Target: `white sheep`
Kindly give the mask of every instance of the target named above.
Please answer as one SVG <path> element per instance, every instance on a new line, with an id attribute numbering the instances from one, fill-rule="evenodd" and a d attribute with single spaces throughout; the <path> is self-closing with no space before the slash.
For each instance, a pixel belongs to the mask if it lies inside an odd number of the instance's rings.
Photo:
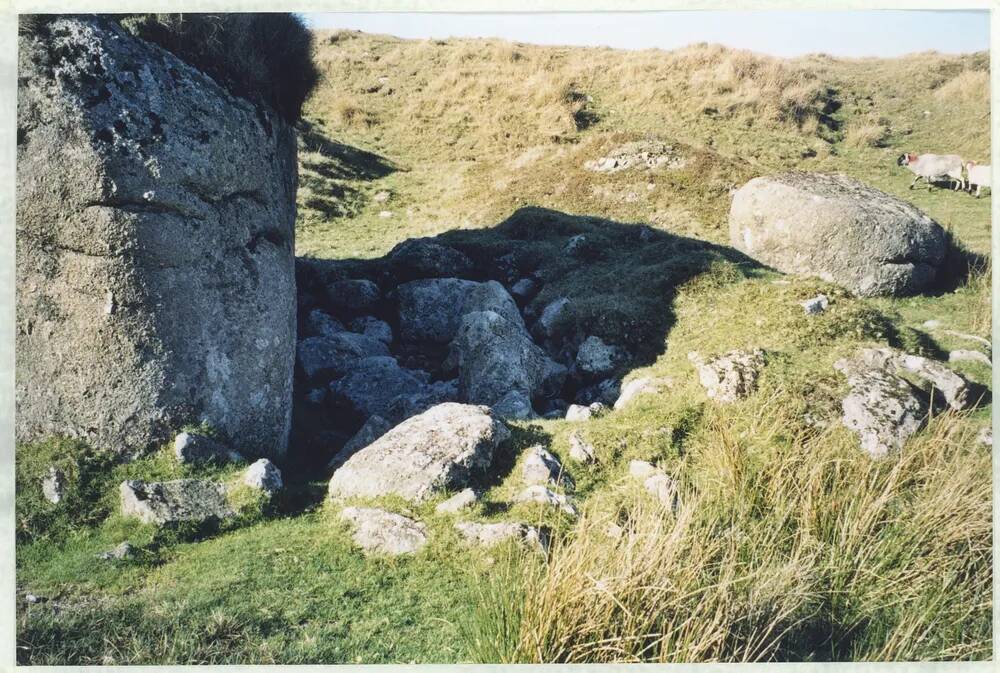
<path id="1" fill-rule="evenodd" d="M 991 190 L 991 165 L 979 165 L 974 161 L 969 161 L 965 164 L 968 176 L 968 189 L 971 191 L 972 186 L 976 186 L 976 191 L 975 196 L 979 198 L 982 187 L 986 187 Z"/>
<path id="2" fill-rule="evenodd" d="M 963 174 L 963 162 L 960 156 L 954 155 L 923 154 L 919 155 L 907 153 L 900 156 L 897 161 L 898 165 L 905 166 L 916 175 L 910 186 L 911 190 L 918 180 L 923 178 L 931 190 L 933 180 L 938 180 L 948 177 L 956 183 L 954 189 L 965 188 L 966 184 Z"/>

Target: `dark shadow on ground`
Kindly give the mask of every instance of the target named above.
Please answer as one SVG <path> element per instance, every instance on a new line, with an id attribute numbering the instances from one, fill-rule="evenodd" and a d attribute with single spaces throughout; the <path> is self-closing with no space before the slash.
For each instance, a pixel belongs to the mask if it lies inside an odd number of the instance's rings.
<path id="1" fill-rule="evenodd" d="M 464 253 L 474 264 L 462 273 L 439 273 L 479 281 L 496 280 L 509 289 L 519 280 L 532 277 L 540 287 L 536 295 L 518 301 L 528 329 L 550 356 L 572 369 L 577 349 L 584 339 L 593 335 L 627 350 L 630 356 L 610 377 L 619 380 L 631 369 L 651 364 L 663 351 L 675 319 L 674 299 L 678 288 L 685 283 L 702 282 L 723 286 L 765 273 L 769 270 L 733 248 L 654 229 L 641 223 L 624 223 L 602 218 L 574 215 L 537 207 L 523 207 L 493 228 L 450 231 L 428 240 Z M 374 260 L 297 258 L 300 339 L 309 334 L 307 316 L 311 310 L 322 309 L 345 324 L 362 314 L 339 308 L 327 292 L 335 280 L 366 279 L 378 283 L 383 299 L 375 308 L 363 311 L 388 322 L 399 336 L 399 320 L 395 288 L 405 274 L 390 254 Z M 315 382 L 306 385 L 302 372 L 297 372 L 290 469 L 308 480 L 323 478 L 327 461 L 364 422 L 336 399 L 329 399 L 320 405 L 305 403 L 306 394 L 317 387 Z M 414 346 L 397 342 L 391 348 L 403 366 L 428 370 L 433 380 L 443 377 L 432 357 L 414 358 Z M 561 297 L 570 301 L 548 335 L 541 335 L 536 326 L 544 308 Z M 559 399 L 575 403 L 585 388 L 593 388 L 596 381 L 571 373 Z"/>

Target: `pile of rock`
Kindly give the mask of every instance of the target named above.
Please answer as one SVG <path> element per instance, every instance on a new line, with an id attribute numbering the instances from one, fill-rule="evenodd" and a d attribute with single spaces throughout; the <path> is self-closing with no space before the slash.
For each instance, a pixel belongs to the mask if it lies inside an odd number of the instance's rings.
<path id="1" fill-rule="evenodd" d="M 654 170 L 664 168 L 678 169 L 685 167 L 686 159 L 677 153 L 675 147 L 661 141 L 653 140 L 644 140 L 626 143 L 613 149 L 605 156 L 584 163 L 584 168 L 591 171 L 609 173 L 630 169 Z"/>
<path id="2" fill-rule="evenodd" d="M 385 258 L 368 262 L 322 263 L 301 259 L 298 273 L 300 322 L 296 377 L 299 403 L 324 429 L 312 435 L 325 437 L 331 467 L 343 466 L 354 453 L 404 421 L 446 401 L 488 406 L 497 417 L 510 419 L 582 417 L 599 413 L 619 397 L 618 377 L 632 358 L 625 349 L 593 335 L 564 335 L 559 328 L 571 304 L 567 298 L 555 298 L 534 314 L 527 307 L 543 286 L 542 277 L 521 271 L 513 254 L 500 256 L 489 269 L 479 269 L 461 252 L 431 239 L 411 239 L 394 248 Z M 353 437 L 339 435 L 345 428 L 354 431 Z"/>

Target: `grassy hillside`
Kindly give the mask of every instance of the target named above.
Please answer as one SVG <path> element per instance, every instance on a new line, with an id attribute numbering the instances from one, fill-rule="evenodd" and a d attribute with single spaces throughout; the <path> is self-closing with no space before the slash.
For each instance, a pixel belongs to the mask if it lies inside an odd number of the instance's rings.
<path id="1" fill-rule="evenodd" d="M 275 506 L 226 530 L 160 533 L 125 522 L 107 508 L 106 492 L 124 477 L 172 475 L 161 454 L 83 481 L 75 504 L 87 517 L 49 511 L 40 499 L 17 498 L 23 533 L 17 550 L 19 659 L 24 663 L 371 663 L 991 659 L 992 542 L 990 449 L 975 440 L 990 419 L 990 405 L 965 413 L 941 412 L 896 456 L 873 462 L 838 420 L 846 385 L 831 364 L 864 345 L 888 344 L 937 358 L 971 343 L 944 330 L 990 338 L 990 201 L 961 193 L 907 189 L 912 175 L 894 162 L 901 152 L 954 152 L 983 162 L 989 159 L 988 55 L 919 54 L 897 59 L 841 60 L 819 55 L 786 61 L 705 44 L 670 52 L 532 46 L 492 40 L 411 41 L 353 32 L 320 32 L 315 56 L 323 81 L 306 105 L 300 135 L 299 256 L 375 259 L 406 238 L 436 234 L 483 265 L 507 251 L 547 276 L 534 308 L 561 294 L 575 300 L 568 324 L 633 348 L 641 364 L 625 377 L 656 376 L 667 382 L 662 391 L 582 425 L 556 420 L 517 422 L 503 464 L 470 519 L 517 520 L 552 527 L 556 539 L 547 560 L 507 547 L 486 551 L 462 547 L 448 517 L 433 512 L 443 496 L 420 506 L 384 503 L 428 523 L 432 542 L 412 558 L 365 561 L 323 497 L 327 473 L 288 466 L 286 495 Z M 951 231 L 959 245 L 979 255 L 978 266 L 947 287 L 914 298 L 862 300 L 822 281 L 785 278 L 753 264 L 727 247 L 730 192 L 754 176 L 790 169 L 843 172 L 914 203 Z M 769 358 L 756 394 L 724 409 L 707 399 L 686 356 L 690 350 L 712 355 L 743 347 L 764 348 Z M 574 480 L 580 520 L 510 500 L 520 485 L 519 450 L 538 442 L 563 459 Z M 583 165 L 630 141 L 670 145 L 674 167 L 657 171 L 591 172 Z M 664 511 L 627 473 L 632 458 L 656 462 L 681 483 L 680 509 Z M 102 466 L 77 444 L 20 448 L 19 487 L 26 492 L 53 453 Z M 137 559 L 111 567 L 93 556 L 127 538 L 145 549 Z M 585 232 L 597 251 L 580 267 L 560 254 L 567 237 Z M 597 463 L 578 467 L 566 460 L 574 428 L 595 445 Z M 798 303 L 823 291 L 832 299 L 828 312 L 807 317 Z M 990 384 L 990 367 L 965 362 L 955 367 L 975 382 Z M 655 235 L 640 238 L 638 224 L 650 224 Z M 50 600 L 28 605 L 25 590 Z"/>

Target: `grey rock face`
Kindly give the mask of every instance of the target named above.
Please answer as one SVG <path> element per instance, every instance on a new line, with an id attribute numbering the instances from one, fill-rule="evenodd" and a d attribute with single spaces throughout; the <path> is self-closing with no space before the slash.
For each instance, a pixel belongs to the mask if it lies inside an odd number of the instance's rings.
<path id="1" fill-rule="evenodd" d="M 643 483 L 644 488 L 659 501 L 661 505 L 674 511 L 678 510 L 679 504 L 679 495 L 676 482 L 669 476 L 663 473 L 654 474 L 646 478 Z"/>
<path id="2" fill-rule="evenodd" d="M 333 282 L 327 288 L 327 300 L 334 309 L 348 313 L 361 313 L 369 311 L 376 307 L 381 295 L 378 285 L 370 280 L 360 279 L 351 279 Z"/>
<path id="3" fill-rule="evenodd" d="M 62 471 L 54 467 L 50 467 L 42 482 L 42 489 L 43 497 L 51 503 L 58 504 L 63 498 L 65 491 L 65 477 Z"/>
<path id="4" fill-rule="evenodd" d="M 698 353 L 692 352 L 687 356 L 697 370 L 700 382 L 705 389 L 707 396 L 721 403 L 730 403 L 748 396 L 755 391 L 759 374 L 765 363 L 763 351 L 756 349 L 752 351 L 736 350 L 706 361 Z"/>
<path id="5" fill-rule="evenodd" d="M 983 445 L 992 447 L 992 427 L 984 427 L 977 435 L 977 442 Z"/>
<path id="6" fill-rule="evenodd" d="M 521 323 L 513 322 L 492 310 L 466 314 L 450 347 L 448 362 L 458 370 L 458 390 L 460 399 L 475 403 L 491 405 L 496 404 L 512 391 L 516 391 L 530 399 L 550 396 L 559 390 L 566 375 L 565 368 L 552 360 L 534 343 Z"/>
<path id="7" fill-rule="evenodd" d="M 235 515 L 226 500 L 224 488 L 219 483 L 203 480 L 186 479 L 164 482 L 124 481 L 120 486 L 122 515 L 136 517 L 146 523 L 161 524 L 185 521 L 204 521 L 210 519 L 225 519 Z"/>
<path id="8" fill-rule="evenodd" d="M 540 484 L 562 485 L 568 482 L 567 476 L 563 474 L 562 465 L 555 456 L 540 446 L 536 445 L 528 448 L 525 452 L 525 457 L 522 464 L 522 479 L 527 485 Z"/>
<path id="9" fill-rule="evenodd" d="M 393 340 L 393 334 L 390 324 L 371 316 L 364 316 L 351 321 L 349 324 L 351 331 L 363 334 L 371 338 L 381 341 L 387 345 L 391 344 Z"/>
<path id="10" fill-rule="evenodd" d="M 388 256 L 393 273 L 399 282 L 424 278 L 440 278 L 469 276 L 474 270 L 474 264 L 467 256 L 456 250 L 427 239 L 410 239 L 399 244 L 391 250 Z"/>
<path id="11" fill-rule="evenodd" d="M 456 513 L 473 505 L 478 501 L 478 496 L 474 490 L 467 487 L 450 498 L 438 504 L 435 508 L 435 512 L 439 514 L 445 514 Z"/>
<path id="12" fill-rule="evenodd" d="M 174 446 L 174 453 L 179 463 L 215 462 L 219 463 L 230 462 L 239 462 L 243 460 L 242 454 L 230 449 L 221 443 L 207 436 L 194 433 L 182 432 L 175 437 Z"/>
<path id="13" fill-rule="evenodd" d="M 131 37 L 105 18 L 61 17 L 49 23 L 46 37 L 19 36 L 18 138 L 16 268 L 17 306 L 17 439 L 20 443 L 55 434 L 74 436 L 115 452 L 136 453 L 163 442 L 181 425 L 207 421 L 252 455 L 276 455 L 285 452 L 291 416 L 295 331 L 294 221 L 297 174 L 294 130 L 269 109 L 232 96 L 209 78 L 162 49 Z"/>
<path id="14" fill-rule="evenodd" d="M 586 406 L 574 404 L 570 405 L 566 412 L 565 419 L 568 421 L 585 421 L 602 414 L 607 410 L 603 404 L 596 402 Z"/>
<path id="15" fill-rule="evenodd" d="M 622 386 L 620 395 L 614 404 L 614 409 L 619 410 L 624 408 L 628 405 L 638 396 L 642 394 L 647 394 L 656 393 L 671 386 L 671 381 L 665 378 L 647 377 L 641 377 L 630 381 Z"/>
<path id="16" fill-rule="evenodd" d="M 481 523 L 476 522 L 455 522 L 455 528 L 461 536 L 467 543 L 483 547 L 489 547 L 508 540 L 516 540 L 532 548 L 544 549 L 546 545 L 543 536 L 537 528 L 520 523 L 512 522 Z"/>
<path id="17" fill-rule="evenodd" d="M 342 376 L 351 372 L 358 361 L 373 356 L 389 356 L 389 350 L 385 343 L 365 335 L 346 331 L 328 336 L 306 338 L 299 342 L 296 350 L 298 363 L 308 380 L 314 381 L 325 378 Z"/>
<path id="18" fill-rule="evenodd" d="M 607 344 L 597 336 L 589 336 L 579 347 L 576 358 L 576 366 L 582 372 L 593 377 L 597 377 L 608 374 L 618 366 L 626 357 L 624 352 L 616 346 Z"/>
<path id="19" fill-rule="evenodd" d="M 908 438 L 922 427 L 928 410 L 926 403 L 913 386 L 903 379 L 882 369 L 858 366 L 857 361 L 839 360 L 834 367 L 847 376 L 850 392 L 842 403 L 844 425 L 853 431 L 859 436 L 862 449 L 874 458 L 880 458 L 895 450 L 902 448 Z"/>
<path id="20" fill-rule="evenodd" d="M 350 523 L 354 530 L 353 535 L 354 542 L 368 553 L 394 556 L 415 553 L 427 543 L 426 525 L 404 516 L 376 508 L 348 507 L 341 512 L 340 518 Z"/>
<path id="21" fill-rule="evenodd" d="M 496 403 L 492 407 L 493 411 L 501 418 L 508 419 L 529 419 L 536 416 L 529 397 L 521 391 L 514 390 L 509 392 Z"/>
<path id="22" fill-rule="evenodd" d="M 511 322 L 523 328 L 523 320 L 514 301 L 503 287 L 495 281 L 483 283 L 453 278 L 443 278 L 413 281 L 402 285 L 398 288 L 401 338 L 405 341 L 415 342 L 428 341 L 445 345 L 452 340 L 464 316 L 472 312 L 489 310 L 499 314 Z"/>
<path id="23" fill-rule="evenodd" d="M 531 278 L 522 278 L 513 284 L 510 289 L 510 294 L 517 300 L 523 303 L 528 301 L 536 295 L 539 289 L 539 283 Z"/>
<path id="24" fill-rule="evenodd" d="M 441 490 L 465 488 L 471 476 L 489 469 L 495 449 L 511 435 L 503 423 L 493 417 L 488 408 L 454 403 L 444 403 L 436 406 L 396 426 L 372 444 L 359 451 L 334 473 L 329 486 L 330 497 L 337 498 L 356 496 L 369 498 L 393 493 L 409 501 L 422 501 Z"/>
<path id="25" fill-rule="evenodd" d="M 442 402 L 456 400 L 458 391 L 453 383 L 447 382 L 430 383 L 416 371 L 400 367 L 392 356 L 369 357 L 355 362 L 351 371 L 343 378 L 331 385 L 331 391 L 349 401 L 356 411 L 366 416 L 378 415 L 395 424 Z"/>
<path id="26" fill-rule="evenodd" d="M 307 320 L 307 328 L 309 332 L 309 336 L 332 336 L 346 330 L 343 324 L 322 310 L 315 309 L 309 312 Z"/>
<path id="27" fill-rule="evenodd" d="M 946 253 L 946 234 L 937 223 L 912 205 L 846 176 L 795 172 L 753 179 L 737 191 L 732 202 L 729 218 L 731 244 L 748 255 L 783 272 L 813 276 L 839 284 L 859 296 L 898 296 L 918 293 L 932 283 Z"/>
<path id="28" fill-rule="evenodd" d="M 645 461 L 635 460 L 631 460 L 629 464 L 629 475 L 635 478 L 644 480 L 663 471 L 661 470 L 651 463 Z"/>
<path id="29" fill-rule="evenodd" d="M 281 489 L 283 485 L 281 472 L 269 459 L 259 459 L 251 465 L 244 474 L 243 479 L 243 483 L 252 488 L 258 490 L 271 494 L 275 493 Z"/>

